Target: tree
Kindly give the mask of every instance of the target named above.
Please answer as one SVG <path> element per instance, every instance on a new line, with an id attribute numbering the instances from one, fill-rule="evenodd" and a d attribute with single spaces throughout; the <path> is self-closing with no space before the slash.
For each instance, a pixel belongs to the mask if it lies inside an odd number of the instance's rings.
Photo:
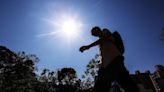
<path id="1" fill-rule="evenodd" d="M 82 81 L 82 88 L 84 89 L 88 89 L 93 88 L 96 78 L 100 64 L 101 59 L 100 61 L 101 56 L 98 54 L 96 54 L 94 58 L 90 60 L 88 64 L 86 66 L 86 70 L 85 70 L 83 75 L 82 76 L 83 80 Z"/>
<path id="2" fill-rule="evenodd" d="M 65 84 L 68 85 L 74 85 L 77 79 L 77 75 L 75 70 L 72 68 L 63 68 L 59 71 L 58 72 L 58 77 L 59 83 L 65 85 Z"/>
<path id="3" fill-rule="evenodd" d="M 57 76 L 57 72 L 51 71 L 48 69 L 44 69 L 38 78 L 38 84 L 36 86 L 36 92 L 56 92 L 58 83 Z"/>
<path id="4" fill-rule="evenodd" d="M 37 92 L 74 92 L 78 90 L 79 90 L 79 85 L 77 84 L 80 84 L 77 78 L 76 71 L 72 68 L 61 68 L 63 69 L 59 69 L 55 71 L 51 71 L 48 69 L 44 69 L 38 79 L 38 83 L 36 89 L 37 87 Z"/>
<path id="5" fill-rule="evenodd" d="M 0 46 L 0 88 L 1 92 L 32 92 L 34 91 L 34 87 L 33 87 L 36 82 L 37 81 L 35 76 L 36 76 L 34 72 L 36 69 L 34 65 L 36 65 L 34 64 L 40 60 L 34 55 L 26 55 L 25 52 L 23 52 L 15 53 L 11 51 L 5 47 L 4 46 Z"/>
<path id="6" fill-rule="evenodd" d="M 48 69 L 44 69 L 41 74 L 37 76 L 35 72 L 36 68 L 35 65 L 39 60 L 35 55 L 31 55 L 31 54 L 28 55 L 24 52 L 22 52 L 16 53 L 10 50 L 3 46 L 0 46 L 0 91 L 3 92 L 91 92 L 93 88 L 94 80 L 94 79 L 97 74 L 98 66 L 100 61 L 98 60 L 99 56 L 100 55 L 96 55 L 95 58 L 92 59 L 86 67 L 86 70 L 84 75 L 82 76 L 85 77 L 83 81 L 82 81 L 79 79 L 77 77 L 76 71 L 72 68 L 71 67 L 67 68 L 67 67 L 53 71 L 51 71 Z"/>

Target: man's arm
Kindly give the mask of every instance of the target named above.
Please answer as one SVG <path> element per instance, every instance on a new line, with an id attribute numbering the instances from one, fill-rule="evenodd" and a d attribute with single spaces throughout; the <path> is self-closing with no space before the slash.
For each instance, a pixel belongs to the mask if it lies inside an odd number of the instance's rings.
<path id="1" fill-rule="evenodd" d="M 113 42 L 115 42 L 114 38 L 111 36 L 107 35 L 103 37 L 94 42 L 87 46 L 88 48 L 88 49 L 92 47 L 103 43 L 107 40 L 109 40 Z"/>
<path id="2" fill-rule="evenodd" d="M 94 42 L 89 45 L 83 46 L 80 48 L 80 51 L 83 52 L 83 51 L 88 49 L 94 46 L 99 45 L 103 43 L 107 40 L 112 40 L 110 41 L 115 42 L 114 38 L 111 36 L 105 36 L 101 38 Z"/>
<path id="3" fill-rule="evenodd" d="M 87 46 L 88 48 L 88 49 L 92 47 L 103 43 L 104 41 L 104 39 L 102 38 L 100 39 L 99 39 L 96 41 Z"/>
<path id="4" fill-rule="evenodd" d="M 81 47 L 80 50 L 82 53 L 85 49 L 86 50 L 92 47 L 103 43 L 105 40 L 104 38 L 101 38 L 96 41 L 90 44 L 91 45 L 83 46 Z"/>

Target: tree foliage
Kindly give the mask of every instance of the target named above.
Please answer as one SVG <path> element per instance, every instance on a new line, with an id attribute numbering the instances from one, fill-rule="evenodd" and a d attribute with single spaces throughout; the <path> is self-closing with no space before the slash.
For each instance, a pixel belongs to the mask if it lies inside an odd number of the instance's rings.
<path id="1" fill-rule="evenodd" d="M 84 72 L 83 78 L 82 80 L 78 78 L 76 72 L 73 68 L 69 67 L 66 67 L 52 71 L 51 71 L 48 69 L 42 69 L 44 70 L 40 73 L 42 74 L 36 74 L 36 69 L 37 71 L 36 64 L 38 61 L 39 63 L 39 59 L 35 56 L 37 55 L 27 54 L 24 52 L 20 52 L 16 53 L 3 46 L 0 46 L 0 92 L 91 92 L 93 91 L 94 79 L 97 74 L 99 60 L 98 59 L 99 55 L 97 55 L 87 64 L 85 74 Z"/>
<path id="2" fill-rule="evenodd" d="M 96 54 L 94 58 L 90 60 L 88 64 L 86 66 L 86 70 L 85 70 L 83 75 L 82 76 L 83 79 L 82 84 L 82 88 L 87 89 L 93 88 L 97 74 L 98 70 L 99 69 L 101 60 L 100 61 L 101 58 L 99 54 Z"/>
<path id="3" fill-rule="evenodd" d="M 37 57 L 34 55 L 26 55 L 25 52 L 23 52 L 15 53 L 11 51 L 5 47 L 4 46 L 0 46 L 0 88 L 1 92 L 33 92 L 33 85 L 35 84 L 36 80 L 36 76 L 34 72 L 35 68 L 35 63 L 39 61 Z"/>
<path id="4" fill-rule="evenodd" d="M 58 72 L 58 79 L 60 84 L 67 85 L 74 85 L 74 83 L 75 83 L 77 78 L 76 71 L 72 68 L 63 68 L 59 71 Z"/>

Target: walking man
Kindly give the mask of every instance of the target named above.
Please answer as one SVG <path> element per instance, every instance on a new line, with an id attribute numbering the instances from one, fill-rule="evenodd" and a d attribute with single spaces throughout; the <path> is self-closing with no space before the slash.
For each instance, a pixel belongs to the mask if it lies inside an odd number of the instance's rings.
<path id="1" fill-rule="evenodd" d="M 124 57 L 122 51 L 117 47 L 119 47 L 116 41 L 118 41 L 108 29 L 104 29 L 102 30 L 98 27 L 97 26 L 91 29 L 91 34 L 96 37 L 98 37 L 100 38 L 96 41 L 88 45 L 84 46 L 81 47 L 80 50 L 82 52 L 89 49 L 90 48 L 94 46 L 99 45 L 100 49 L 101 56 L 102 58 L 101 67 L 99 68 L 97 82 L 96 80 L 94 88 L 95 92 L 108 92 L 111 85 L 111 82 L 115 80 L 118 82 L 125 91 L 126 92 L 138 92 L 138 90 L 137 86 L 132 80 L 130 76 L 128 71 L 127 70 L 124 65 Z"/>

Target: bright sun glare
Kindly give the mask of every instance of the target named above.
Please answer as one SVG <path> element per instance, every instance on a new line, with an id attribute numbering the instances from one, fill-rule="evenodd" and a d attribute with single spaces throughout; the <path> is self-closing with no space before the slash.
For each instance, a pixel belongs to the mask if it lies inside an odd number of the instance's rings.
<path id="1" fill-rule="evenodd" d="M 61 26 L 59 27 L 59 31 L 61 29 L 61 33 L 66 37 L 69 39 L 75 39 L 75 36 L 76 38 L 79 34 L 78 30 L 79 32 L 81 25 L 77 20 L 76 20 L 72 18 L 73 19 L 67 19 L 63 21 L 61 21 Z M 60 28 L 60 27 L 61 27 L 62 28 Z"/>
<path id="2" fill-rule="evenodd" d="M 42 36 L 49 36 L 60 37 L 60 39 L 62 39 L 64 41 L 71 42 L 79 38 L 77 37 L 80 37 L 81 31 L 81 29 L 83 25 L 79 18 L 78 17 L 71 14 L 65 13 L 66 14 L 62 14 L 58 16 L 55 16 L 55 18 L 49 18 L 43 19 L 46 21 L 53 26 L 51 27 L 53 28 L 51 32 L 43 34 L 40 35 Z"/>

